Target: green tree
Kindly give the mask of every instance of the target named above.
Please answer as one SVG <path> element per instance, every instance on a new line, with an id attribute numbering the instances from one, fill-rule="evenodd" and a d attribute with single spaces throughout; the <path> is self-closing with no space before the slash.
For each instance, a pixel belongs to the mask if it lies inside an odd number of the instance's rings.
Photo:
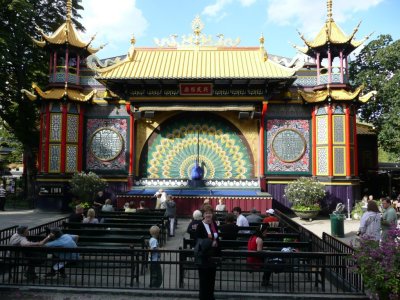
<path id="1" fill-rule="evenodd" d="M 371 123 L 376 127 L 378 134 L 378 140 L 381 148 L 387 152 L 397 157 L 398 161 L 400 157 L 400 40 L 394 41 L 390 35 L 381 35 L 377 39 L 372 41 L 362 49 L 356 60 L 350 64 L 350 78 L 353 84 L 357 86 L 363 84 L 366 92 L 373 90 L 378 91 L 375 100 L 370 100 L 367 104 L 362 106 L 360 110 L 360 115 L 361 119 Z"/>
<path id="2" fill-rule="evenodd" d="M 48 33 L 54 32 L 64 21 L 66 13 L 66 0 L 0 0 L 0 118 L 3 122 L 4 127 L 22 144 L 25 161 L 26 187 L 27 196 L 34 196 L 33 181 L 36 174 L 36 168 L 35 164 L 39 140 L 37 103 L 31 102 L 23 98 L 21 89 L 30 89 L 33 81 L 44 87 L 47 85 L 48 55 L 33 44 L 31 37 L 39 38 L 36 25 Z M 73 15 L 78 18 L 77 10 L 82 9 L 77 0 L 73 0 Z M 82 25 L 74 19 L 77 28 L 83 29 Z"/>

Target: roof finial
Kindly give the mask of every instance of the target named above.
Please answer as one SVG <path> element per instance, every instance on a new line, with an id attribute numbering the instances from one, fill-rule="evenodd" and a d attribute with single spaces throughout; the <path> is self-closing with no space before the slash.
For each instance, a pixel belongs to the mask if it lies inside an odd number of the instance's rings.
<path id="1" fill-rule="evenodd" d="M 332 21 L 332 4 L 333 0 L 328 0 L 327 3 L 327 17 L 328 21 Z"/>
<path id="2" fill-rule="evenodd" d="M 136 42 L 136 39 L 134 34 L 132 34 L 132 36 L 130 40 L 131 45 L 134 46 Z"/>
<path id="3" fill-rule="evenodd" d="M 66 21 L 69 22 L 71 21 L 72 9 L 72 0 L 67 0 L 67 12 Z"/>
<path id="4" fill-rule="evenodd" d="M 260 48 L 262 46 L 263 48 L 264 44 L 264 40 L 265 41 L 263 33 L 261 33 L 261 35 L 259 39 L 260 44 Z"/>

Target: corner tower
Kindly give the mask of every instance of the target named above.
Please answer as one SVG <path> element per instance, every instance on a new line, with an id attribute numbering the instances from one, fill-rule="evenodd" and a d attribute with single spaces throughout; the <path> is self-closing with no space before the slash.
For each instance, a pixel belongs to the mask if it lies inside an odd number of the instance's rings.
<path id="1" fill-rule="evenodd" d="M 73 173 L 82 171 L 84 113 L 86 104 L 91 101 L 97 90 L 92 89 L 88 80 L 93 73 L 86 68 L 86 58 L 100 50 L 92 47 L 91 43 L 94 37 L 88 42 L 84 42 L 80 37 L 72 21 L 72 0 L 66 0 L 66 20 L 53 34 L 46 34 L 39 28 L 40 40 L 33 39 L 34 43 L 45 50 L 49 56 L 49 80 L 48 85 L 44 90 L 34 83 L 31 91 L 23 90 L 28 99 L 39 102 L 40 108 L 40 134 L 38 162 L 38 183 L 39 195 L 37 207 L 42 208 L 59 208 L 67 202 L 60 200 L 65 198 L 68 181 Z"/>
<path id="2" fill-rule="evenodd" d="M 355 88 L 350 85 L 348 75 L 348 56 L 369 37 L 359 41 L 355 40 L 355 35 L 358 30 L 359 24 L 350 35 L 346 35 L 334 21 L 332 11 L 332 0 L 327 0 L 327 18 L 325 24 L 313 40 L 307 40 L 300 34 L 305 46 L 296 48 L 301 52 L 316 60 L 316 85 L 310 88 L 299 90 L 299 96 L 304 102 L 312 105 L 312 144 L 313 150 L 312 175 L 317 177 L 327 182 L 328 190 L 333 198 L 346 199 L 354 199 L 354 189 L 358 184 L 356 113 L 359 105 L 366 102 L 373 96 L 374 92 L 362 95 L 362 86 Z"/>

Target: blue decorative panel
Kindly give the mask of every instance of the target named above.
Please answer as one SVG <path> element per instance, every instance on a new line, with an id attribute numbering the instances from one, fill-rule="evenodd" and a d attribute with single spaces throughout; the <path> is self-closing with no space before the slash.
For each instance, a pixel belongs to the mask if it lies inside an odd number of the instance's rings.
<path id="1" fill-rule="evenodd" d="M 317 117 L 316 118 L 316 143 L 320 145 L 323 144 L 327 144 L 328 142 L 328 123 L 327 116 L 319 116 Z"/>
<path id="2" fill-rule="evenodd" d="M 321 106 L 319 107 L 318 108 L 316 114 L 317 115 L 327 115 L 327 110 L 325 106 Z"/>
<path id="3" fill-rule="evenodd" d="M 334 147 L 333 151 L 334 161 L 334 175 L 345 175 L 345 147 Z"/>
<path id="4" fill-rule="evenodd" d="M 67 117 L 67 143 L 76 143 L 78 142 L 78 138 L 79 120 L 79 116 L 77 115 L 73 115 L 69 114 Z"/>
<path id="5" fill-rule="evenodd" d="M 57 102 L 58 103 L 53 102 L 52 104 L 51 102 L 50 111 L 53 112 L 61 112 L 61 104 Z"/>
<path id="6" fill-rule="evenodd" d="M 317 175 L 328 175 L 328 151 L 326 147 L 317 147 L 317 154 L 316 152 L 317 158 Z"/>
<path id="7" fill-rule="evenodd" d="M 344 126 L 345 118 L 343 115 L 339 116 L 335 116 L 337 115 L 333 116 L 333 143 L 336 144 L 343 144 L 345 141 L 345 130 Z"/>
<path id="8" fill-rule="evenodd" d="M 78 105 L 75 103 L 69 103 L 69 106 L 68 113 L 72 113 L 77 114 L 79 113 L 78 109 Z"/>
<path id="9" fill-rule="evenodd" d="M 65 168 L 67 173 L 73 173 L 77 171 L 77 149 L 78 149 L 77 145 L 67 145 L 66 148 L 66 166 Z"/>
<path id="10" fill-rule="evenodd" d="M 60 170 L 60 163 L 61 153 L 61 149 L 60 145 L 50 145 L 49 150 L 49 172 L 59 172 Z"/>
<path id="11" fill-rule="evenodd" d="M 336 105 L 334 108 L 333 114 L 344 114 L 344 111 L 342 106 L 340 105 Z"/>
<path id="12" fill-rule="evenodd" d="M 62 124 L 61 119 L 62 121 L 62 115 L 57 113 L 52 113 L 50 116 L 50 141 L 61 141 L 61 132 Z"/>
<path id="13" fill-rule="evenodd" d="M 267 141 L 266 152 L 267 150 L 266 166 L 267 172 L 310 172 L 310 149 L 309 145 L 310 133 L 310 121 L 301 119 L 291 120 L 272 119 L 267 121 Z"/>

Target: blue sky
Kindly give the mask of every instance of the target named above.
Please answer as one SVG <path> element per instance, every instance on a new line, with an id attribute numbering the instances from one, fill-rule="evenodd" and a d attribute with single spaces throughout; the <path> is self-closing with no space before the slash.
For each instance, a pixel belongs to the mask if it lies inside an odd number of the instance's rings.
<path id="1" fill-rule="evenodd" d="M 240 46 L 258 46 L 261 33 L 265 36 L 265 47 L 268 53 L 290 57 L 296 56 L 296 52 L 290 44 L 303 45 L 297 30 L 304 34 L 306 38 L 312 39 L 323 25 L 327 15 L 326 0 L 112 0 L 82 0 L 82 4 L 85 9 L 81 14 L 83 23 L 87 31 L 82 37 L 86 40 L 97 32 L 94 47 L 108 42 L 106 47 L 98 53 L 99 58 L 103 58 L 126 54 L 129 48 L 131 35 L 135 34 L 137 47 L 156 47 L 154 39 L 168 38 L 172 33 L 179 36 L 192 34 L 191 23 L 195 16 L 199 15 L 204 25 L 203 34 L 211 35 L 216 39 L 217 34 L 224 34 L 225 38 L 240 39 Z M 350 34 L 360 21 L 363 21 L 356 35 L 358 40 L 373 32 L 370 40 L 376 38 L 380 34 L 391 34 L 394 40 L 400 39 L 400 0 L 333 0 L 333 18 L 346 34 Z"/>

